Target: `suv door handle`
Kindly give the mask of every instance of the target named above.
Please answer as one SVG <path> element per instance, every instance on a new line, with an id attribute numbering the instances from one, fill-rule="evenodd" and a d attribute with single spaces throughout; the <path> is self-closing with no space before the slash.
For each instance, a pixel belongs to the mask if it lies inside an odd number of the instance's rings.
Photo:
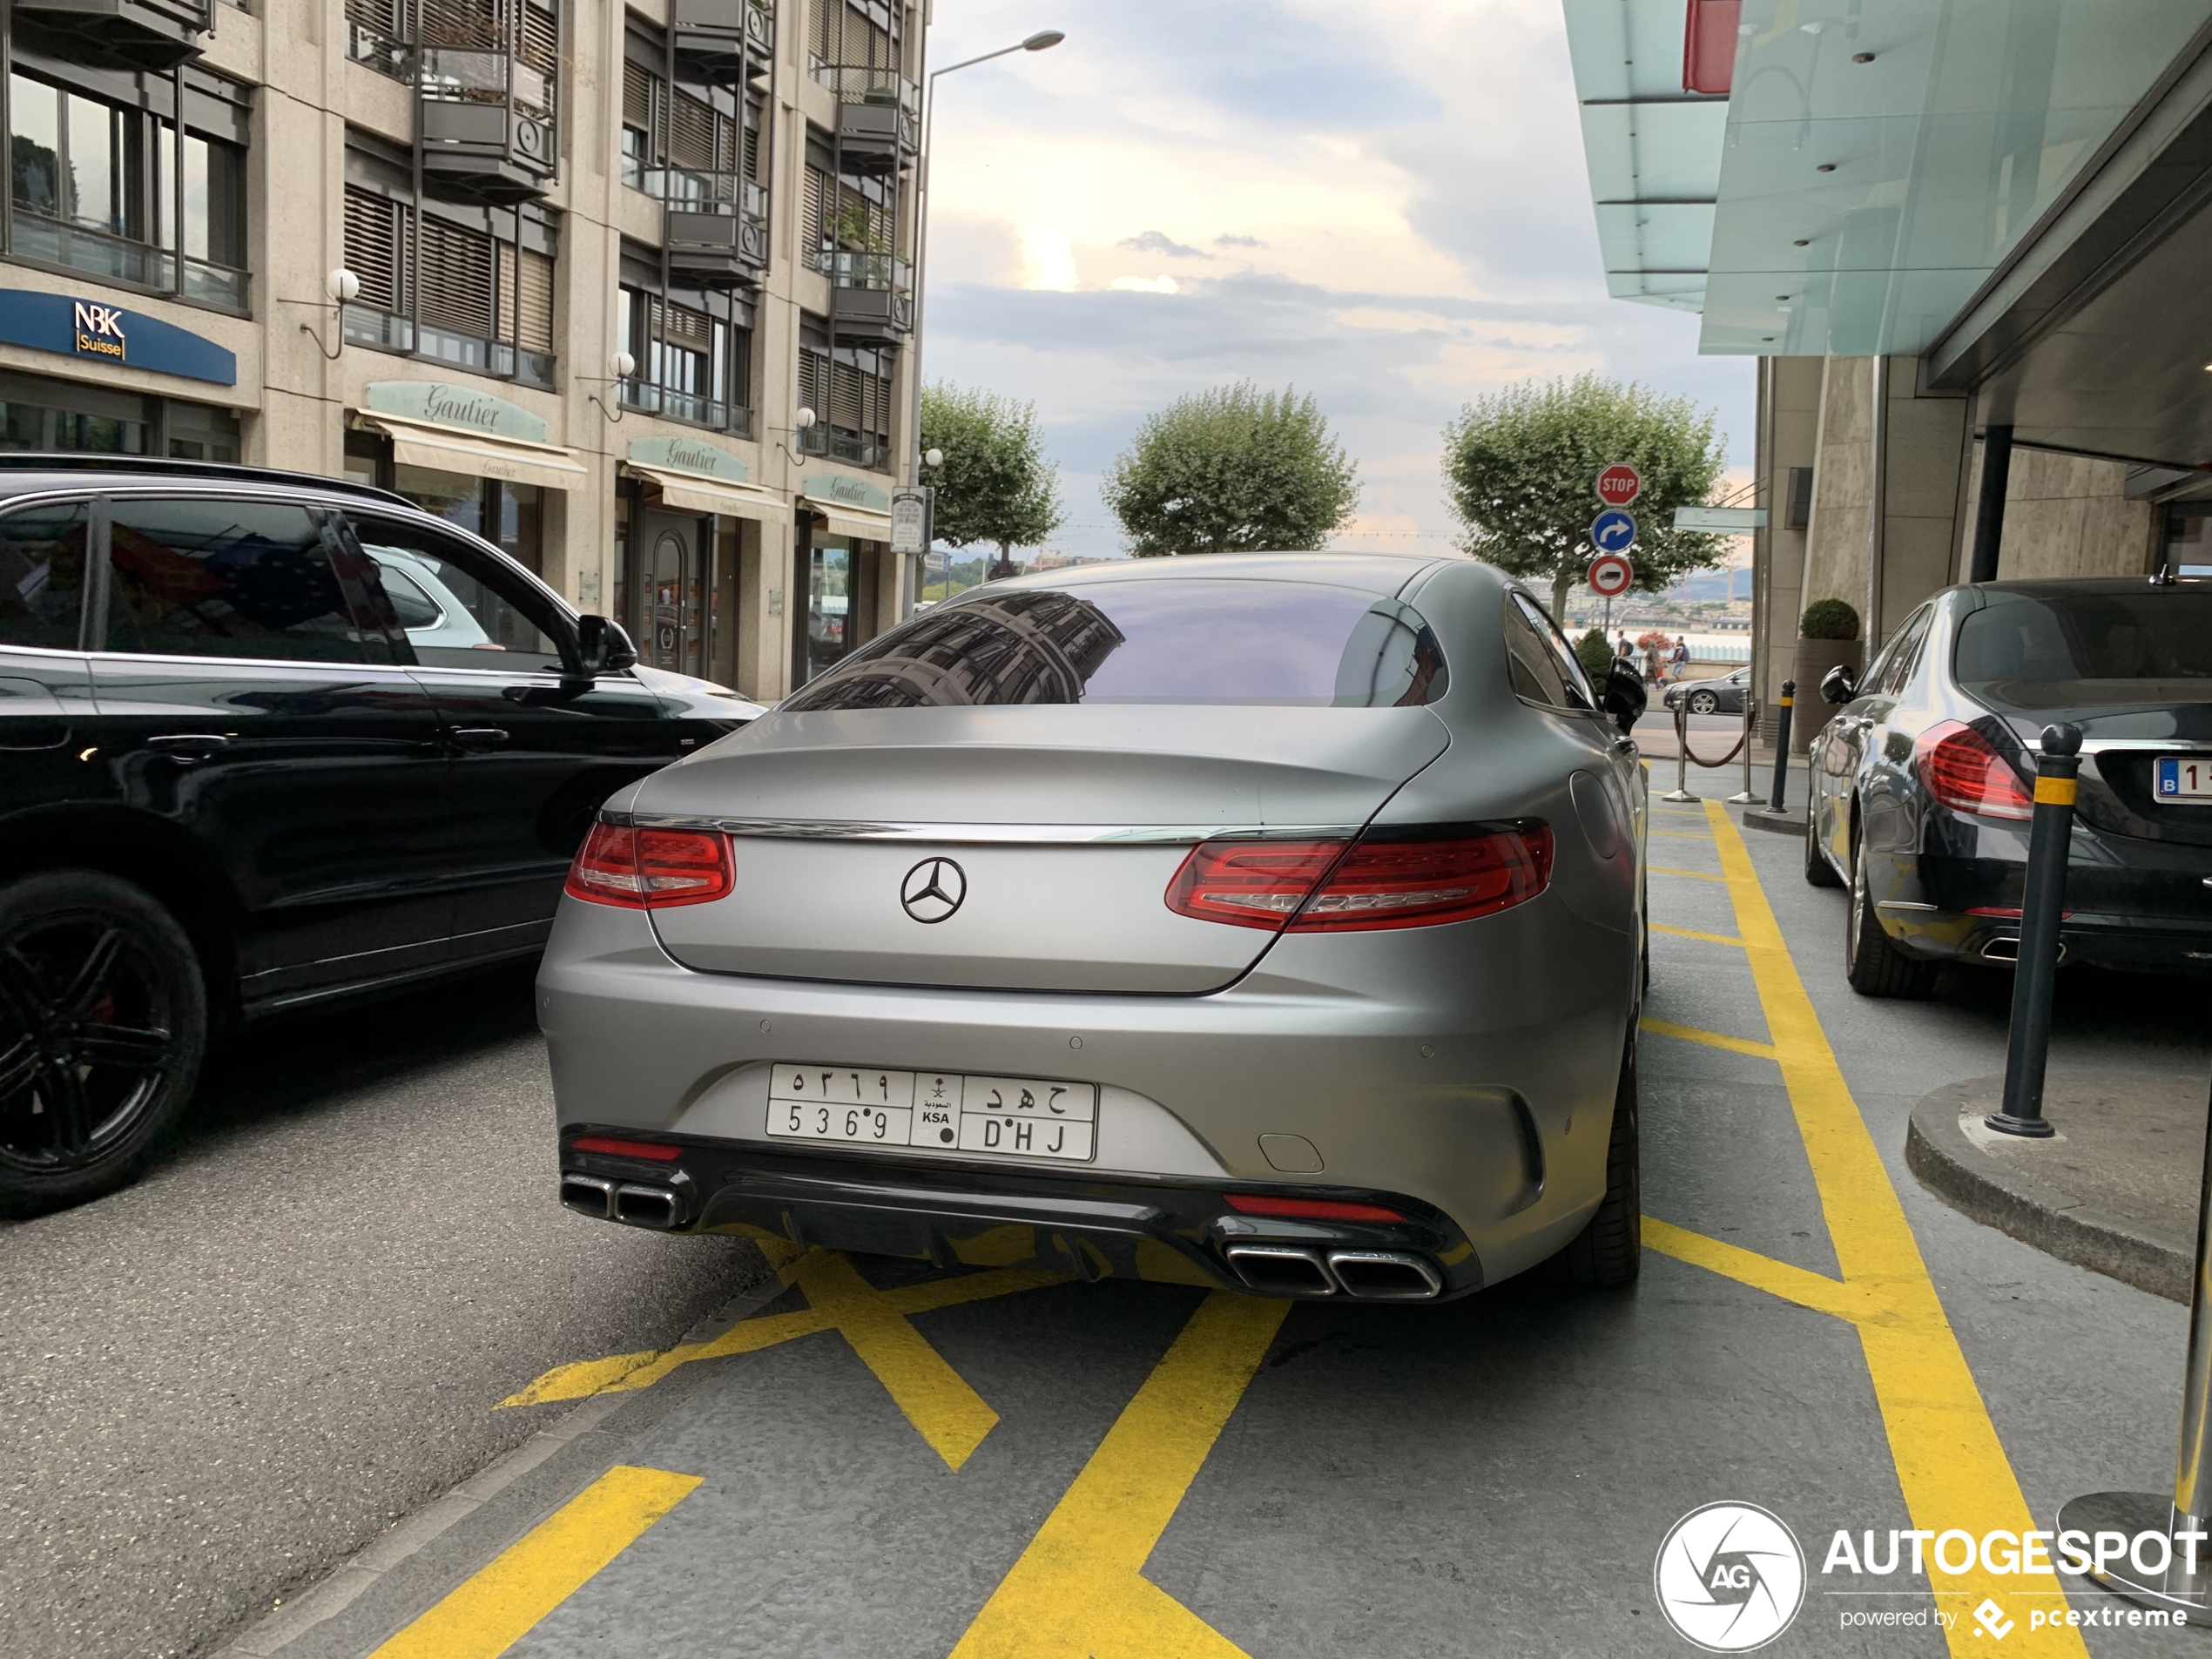
<path id="1" fill-rule="evenodd" d="M 480 752 L 490 751 L 509 741 L 511 734 L 505 728 L 493 727 L 455 729 L 450 735 L 454 745 L 464 751 Z"/>
<path id="2" fill-rule="evenodd" d="M 150 736 L 146 740 L 148 746 L 185 765 L 209 758 L 228 745 L 228 735 L 215 733 L 175 733 Z"/>

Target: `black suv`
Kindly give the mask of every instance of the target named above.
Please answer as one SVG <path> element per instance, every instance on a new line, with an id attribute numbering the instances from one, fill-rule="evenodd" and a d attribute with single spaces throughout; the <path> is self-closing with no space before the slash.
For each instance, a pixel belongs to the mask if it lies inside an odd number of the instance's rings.
<path id="1" fill-rule="evenodd" d="M 191 1094 L 211 1027 L 533 954 L 546 937 L 568 864 L 602 801 L 617 788 L 745 723 L 758 707 L 704 683 L 645 669 L 616 624 L 571 611 L 547 586 L 492 547 L 388 493 L 322 478 L 125 457 L 0 456 L 0 1213 L 28 1214 L 118 1186 Z"/>

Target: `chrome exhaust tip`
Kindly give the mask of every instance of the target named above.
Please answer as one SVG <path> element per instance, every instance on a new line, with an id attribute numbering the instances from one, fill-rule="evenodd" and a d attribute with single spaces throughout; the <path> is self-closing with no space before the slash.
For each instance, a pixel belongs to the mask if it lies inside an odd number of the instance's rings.
<path id="1" fill-rule="evenodd" d="M 1289 1246 L 1238 1244 L 1227 1246 L 1224 1252 L 1230 1264 L 1248 1287 L 1261 1293 L 1273 1295 L 1328 1296 L 1337 1294 L 1338 1288 L 1319 1253 L 1312 1250 Z"/>
<path id="2" fill-rule="evenodd" d="M 614 1182 L 577 1172 L 563 1172 L 560 1182 L 559 1194 L 562 1205 L 577 1213 L 597 1219 L 610 1219 L 614 1213 Z"/>
<path id="3" fill-rule="evenodd" d="M 1357 1250 L 1333 1250 L 1328 1254 L 1328 1266 L 1345 1293 L 1358 1298 L 1412 1301 L 1434 1299 L 1445 1288 L 1440 1274 L 1426 1258 L 1408 1252 Z"/>
<path id="4" fill-rule="evenodd" d="M 666 1231 L 676 1227 L 683 1209 L 678 1195 L 670 1188 L 626 1183 L 615 1186 L 612 1196 L 611 1218 L 624 1224 Z"/>
<path id="5" fill-rule="evenodd" d="M 1982 946 L 1979 953 L 1984 960 L 2017 966 L 2020 941 L 2016 934 L 1993 938 Z M 2057 954 L 2057 962 L 2063 964 L 2067 954 L 2065 942 L 2060 941 Z"/>

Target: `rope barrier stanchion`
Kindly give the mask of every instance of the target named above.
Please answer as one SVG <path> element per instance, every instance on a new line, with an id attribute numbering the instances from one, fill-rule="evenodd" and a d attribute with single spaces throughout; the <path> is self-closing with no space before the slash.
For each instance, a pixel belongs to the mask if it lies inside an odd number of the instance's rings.
<path id="1" fill-rule="evenodd" d="M 1701 799 L 1687 791 L 1686 776 L 1689 757 L 1687 733 L 1687 715 L 1685 708 L 1678 702 L 1674 710 L 1675 732 L 1677 742 L 1677 779 L 1675 789 L 1663 794 L 1659 799 L 1669 802 L 1687 803 L 1697 801 Z"/>
<path id="2" fill-rule="evenodd" d="M 1743 789 L 1726 799 L 1726 803 L 1742 806 L 1756 804 L 1759 799 L 1753 787 L 1752 772 L 1753 765 L 1751 736 L 1755 727 L 1756 701 L 1748 685 L 1743 700 L 1743 732 L 1738 745 L 1742 753 L 1743 777 Z"/>

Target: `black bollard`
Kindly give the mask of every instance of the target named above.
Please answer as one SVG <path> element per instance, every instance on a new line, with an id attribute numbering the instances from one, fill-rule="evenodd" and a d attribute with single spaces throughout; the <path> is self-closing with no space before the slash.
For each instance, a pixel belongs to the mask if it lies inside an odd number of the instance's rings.
<path id="1" fill-rule="evenodd" d="M 2042 1113 L 2054 986 L 2060 952 L 2064 894 L 2082 737 L 2078 726 L 2063 723 L 2044 728 L 2037 768 L 2029 855 L 2025 879 L 2002 1109 L 1984 1120 L 1991 1130 L 2023 1136 L 2047 1137 L 2054 1132 Z"/>
<path id="2" fill-rule="evenodd" d="M 1784 807 L 1792 721 L 1794 680 L 1784 680 L 1781 689 L 1777 742 L 1777 755 L 1771 793 L 1768 806 L 1769 812 L 1779 813 Z"/>

